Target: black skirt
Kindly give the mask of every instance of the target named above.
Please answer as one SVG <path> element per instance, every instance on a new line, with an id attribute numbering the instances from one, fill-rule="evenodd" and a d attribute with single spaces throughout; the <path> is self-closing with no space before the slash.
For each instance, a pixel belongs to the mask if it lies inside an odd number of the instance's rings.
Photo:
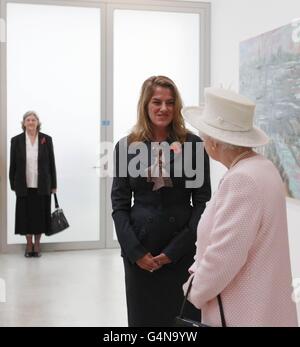
<path id="1" fill-rule="evenodd" d="M 160 269 L 152 273 L 141 269 L 135 264 L 131 264 L 127 259 L 123 258 L 125 270 L 125 280 L 127 305 L 128 323 L 129 327 L 174 327 L 175 318 L 180 312 L 184 297 L 182 286 L 187 280 L 189 276 L 188 269 L 193 261 L 193 255 L 184 256 L 178 263 L 165 265 Z M 186 302 L 184 316 L 197 321 L 201 321 L 201 312 L 190 303 Z"/>
<path id="2" fill-rule="evenodd" d="M 28 192 L 27 196 L 21 197 L 17 197 L 16 205 L 15 224 L 15 234 L 24 235 L 33 235 L 46 233 L 50 229 L 51 221 L 51 195 L 39 195 L 36 188 L 28 188 Z"/>

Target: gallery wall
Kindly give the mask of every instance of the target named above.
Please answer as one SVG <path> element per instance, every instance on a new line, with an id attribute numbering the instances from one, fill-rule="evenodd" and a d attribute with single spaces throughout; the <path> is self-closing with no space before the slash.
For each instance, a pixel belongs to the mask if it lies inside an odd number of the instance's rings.
<path id="1" fill-rule="evenodd" d="M 294 0 L 211 0 L 212 8 L 212 43 L 211 56 L 212 62 L 211 69 L 212 85 L 217 86 L 221 84 L 225 87 L 232 86 L 233 89 L 238 89 L 239 83 L 239 42 L 290 23 L 293 19 L 300 18 L 300 1 Z M 288 211 L 289 235 L 293 277 L 300 280 L 300 201 L 291 200 L 287 201 Z M 211 163 L 213 189 L 216 190 L 220 177 L 224 174 L 225 170 L 222 166 L 215 162 Z M 300 321 L 300 302 L 298 305 L 299 321 Z"/>

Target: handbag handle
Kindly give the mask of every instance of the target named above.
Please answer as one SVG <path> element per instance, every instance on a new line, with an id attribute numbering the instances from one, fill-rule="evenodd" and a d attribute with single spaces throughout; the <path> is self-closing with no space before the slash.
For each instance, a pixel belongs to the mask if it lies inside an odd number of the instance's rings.
<path id="1" fill-rule="evenodd" d="M 224 313 L 223 306 L 221 298 L 221 297 L 220 293 L 217 297 L 218 301 L 219 309 L 221 318 L 222 326 L 222 327 L 226 327 L 226 322 Z M 185 296 L 184 297 L 183 303 L 181 307 L 180 314 L 179 316 L 182 318 L 183 318 L 183 314 L 185 305 L 189 294 L 191 289 L 194 277 L 193 277 L 190 282 Z"/>
<path id="2" fill-rule="evenodd" d="M 54 193 L 55 207 L 57 210 L 59 207 L 58 201 L 56 193 Z"/>

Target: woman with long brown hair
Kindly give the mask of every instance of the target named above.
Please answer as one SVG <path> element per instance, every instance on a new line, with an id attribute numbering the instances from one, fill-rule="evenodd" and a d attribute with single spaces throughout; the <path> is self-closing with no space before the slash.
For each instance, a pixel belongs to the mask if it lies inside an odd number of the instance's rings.
<path id="1" fill-rule="evenodd" d="M 211 195 L 208 158 L 205 152 L 201 165 L 196 166 L 196 150 L 201 147 L 201 139 L 187 130 L 181 113 L 182 103 L 180 95 L 174 82 L 166 76 L 152 76 L 143 83 L 138 104 L 138 121 L 129 136 L 119 141 L 116 147 L 116 156 L 115 175 L 112 188 L 112 199 L 113 217 L 124 263 L 128 318 L 129 326 L 173 326 L 175 315 L 178 315 L 183 298 L 182 285 L 187 280 L 187 270 L 193 261 L 195 251 L 196 229 L 199 220 Z M 189 185 L 194 178 L 187 174 L 183 168 L 186 163 L 179 160 L 186 153 L 184 160 L 191 164 L 196 175 L 200 173 L 203 177 L 203 184 Z M 199 320 L 199 313 L 190 305 L 186 316 Z M 186 149 L 191 148 L 190 154 Z"/>

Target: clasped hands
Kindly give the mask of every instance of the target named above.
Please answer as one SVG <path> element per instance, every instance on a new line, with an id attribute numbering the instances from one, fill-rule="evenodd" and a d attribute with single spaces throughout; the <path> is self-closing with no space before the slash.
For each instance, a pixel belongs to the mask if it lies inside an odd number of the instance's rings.
<path id="1" fill-rule="evenodd" d="M 171 259 L 168 257 L 163 253 L 160 254 L 154 257 L 151 253 L 148 253 L 136 261 L 136 264 L 142 269 L 151 272 L 155 271 L 161 268 L 163 265 L 171 263 Z"/>

